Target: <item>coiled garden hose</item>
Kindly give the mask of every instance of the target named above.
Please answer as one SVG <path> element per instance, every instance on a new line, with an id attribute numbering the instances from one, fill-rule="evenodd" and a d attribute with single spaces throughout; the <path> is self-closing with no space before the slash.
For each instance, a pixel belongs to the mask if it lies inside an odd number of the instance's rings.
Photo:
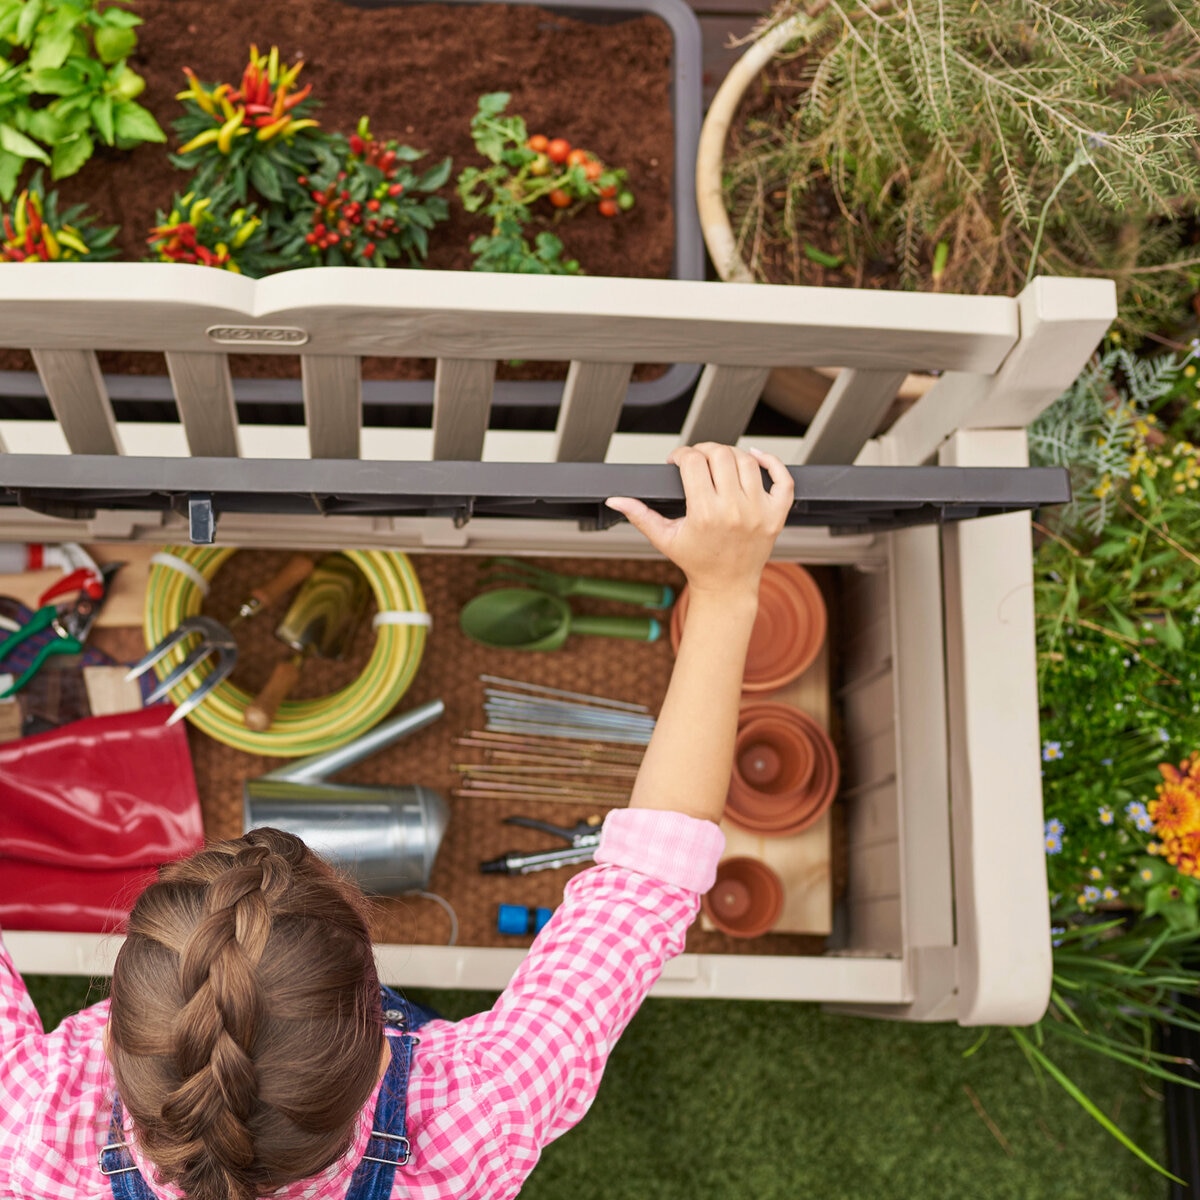
<path id="1" fill-rule="evenodd" d="M 256 732 L 245 727 L 242 716 L 254 697 L 227 681 L 220 683 L 186 719 L 223 744 L 251 753 L 281 757 L 307 756 L 333 749 L 368 731 L 393 709 L 410 685 L 420 663 L 427 635 L 426 624 L 378 622 L 373 653 L 358 679 L 341 690 L 319 698 L 284 701 L 270 729 Z M 163 561 L 152 563 L 147 586 L 144 631 L 147 647 L 154 647 L 187 617 L 200 613 L 205 590 L 188 571 L 171 565 L 172 558 L 188 565 L 204 580 L 211 580 L 235 549 L 188 546 L 164 548 Z M 426 613 L 424 596 L 412 564 L 405 554 L 374 550 L 344 551 L 367 578 L 379 613 Z M 214 667 L 211 659 L 201 663 L 170 692 L 173 700 L 181 703 Z M 193 639 L 186 639 L 154 667 L 160 680 L 196 646 Z"/>

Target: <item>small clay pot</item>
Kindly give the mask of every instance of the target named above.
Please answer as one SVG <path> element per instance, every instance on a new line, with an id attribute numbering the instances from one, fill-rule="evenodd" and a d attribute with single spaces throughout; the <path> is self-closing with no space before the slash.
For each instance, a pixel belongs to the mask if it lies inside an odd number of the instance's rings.
<path id="1" fill-rule="evenodd" d="M 759 701 L 744 704 L 740 714 L 726 814 L 731 823 L 749 831 L 770 836 L 790 836 L 809 828 L 828 810 L 836 795 L 840 781 L 840 768 L 831 738 L 811 716 L 789 705 Z"/>
<path id="2" fill-rule="evenodd" d="M 769 866 L 757 859 L 749 857 L 732 857 L 724 860 L 718 865 L 714 886 L 702 899 L 703 910 L 715 926 L 724 933 L 741 938 L 756 938 L 769 931 L 779 918 L 784 904 L 784 889 L 780 878 Z"/>
<path id="3" fill-rule="evenodd" d="M 820 590 L 811 575 L 796 563 L 769 563 L 764 567 L 759 590 L 758 612 L 751 636 L 743 678 L 743 692 L 752 693 L 776 690 L 800 676 L 813 663 L 825 639 L 827 628 L 827 612 Z M 678 652 L 688 605 L 688 590 L 685 586 L 671 613 L 670 632 L 673 649 Z"/>

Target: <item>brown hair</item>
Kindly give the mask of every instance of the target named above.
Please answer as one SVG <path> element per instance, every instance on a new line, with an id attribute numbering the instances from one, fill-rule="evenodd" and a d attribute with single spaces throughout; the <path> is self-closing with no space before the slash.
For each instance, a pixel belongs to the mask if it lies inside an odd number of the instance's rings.
<path id="1" fill-rule="evenodd" d="M 384 1037 L 379 988 L 361 891 L 343 879 L 293 835 L 264 827 L 237 839 L 213 844 L 190 858 L 168 865 L 137 900 L 113 971 L 108 1046 L 119 1095 L 132 1119 L 141 1150 L 157 1169 L 159 1182 L 176 1184 L 190 1200 L 249 1200 L 322 1170 L 350 1148 L 355 1120 L 378 1079 Z"/>

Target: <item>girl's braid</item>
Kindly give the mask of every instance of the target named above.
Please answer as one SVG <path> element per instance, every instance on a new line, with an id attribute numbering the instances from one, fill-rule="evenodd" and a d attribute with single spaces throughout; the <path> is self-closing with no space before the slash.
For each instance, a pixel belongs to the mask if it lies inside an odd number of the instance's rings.
<path id="1" fill-rule="evenodd" d="M 159 1182 L 177 1184 L 189 1200 L 250 1200 L 322 1170 L 347 1150 L 353 1139 L 356 1118 L 377 1083 L 384 1040 L 376 972 L 362 894 L 290 834 L 261 828 L 167 866 L 137 900 L 114 969 L 107 1047 L 120 1095 L 143 1153 L 155 1165 Z"/>

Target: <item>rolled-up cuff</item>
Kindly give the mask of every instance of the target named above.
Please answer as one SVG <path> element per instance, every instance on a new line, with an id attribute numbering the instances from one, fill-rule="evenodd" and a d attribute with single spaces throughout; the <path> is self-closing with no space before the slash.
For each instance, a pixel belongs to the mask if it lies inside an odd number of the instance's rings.
<path id="1" fill-rule="evenodd" d="M 598 864 L 618 865 L 663 882 L 702 894 L 714 885 L 716 868 L 725 847 L 724 835 L 716 824 L 673 811 L 639 808 L 614 809 L 606 817 L 595 859 Z"/>

